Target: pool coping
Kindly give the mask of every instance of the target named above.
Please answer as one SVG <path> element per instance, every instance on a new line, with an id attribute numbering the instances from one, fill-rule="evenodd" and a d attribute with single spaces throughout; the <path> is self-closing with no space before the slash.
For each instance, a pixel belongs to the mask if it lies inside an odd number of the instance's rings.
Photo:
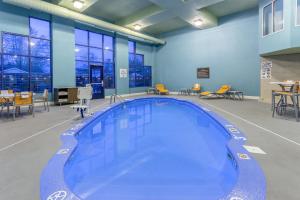
<path id="1" fill-rule="evenodd" d="M 222 126 L 224 129 L 231 137 L 227 144 L 228 152 L 228 156 L 232 161 L 236 168 L 238 175 L 236 184 L 229 194 L 219 199 L 220 200 L 266 200 L 266 182 L 265 177 L 261 168 L 253 157 L 243 146 L 246 142 L 247 139 L 239 129 L 217 114 L 199 103 L 194 102 L 171 97 L 140 97 L 142 98 L 126 99 L 124 103 L 145 99 L 165 99 L 174 100 L 191 105 L 202 111 Z M 52 158 L 51 158 L 41 174 L 40 183 L 40 198 L 43 200 L 82 200 L 71 191 L 65 182 L 64 177 L 64 167 L 77 146 L 77 140 L 75 136 L 78 133 L 86 126 L 91 123 L 100 116 L 114 108 L 124 105 L 120 102 L 94 113 L 92 117 L 88 118 L 61 134 L 61 138 L 62 144 L 60 148 Z"/>

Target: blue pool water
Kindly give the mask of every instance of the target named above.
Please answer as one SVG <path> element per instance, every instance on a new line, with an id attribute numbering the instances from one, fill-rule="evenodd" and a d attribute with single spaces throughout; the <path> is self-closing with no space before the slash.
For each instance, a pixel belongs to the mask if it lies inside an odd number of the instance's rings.
<path id="1" fill-rule="evenodd" d="M 71 191 L 81 199 L 95 200 L 215 200 L 225 196 L 231 191 L 237 181 L 238 171 L 228 156 L 227 144 L 231 137 L 222 126 L 205 112 L 200 109 L 176 100 L 160 99 L 153 98 L 130 102 L 123 106 L 119 106 L 105 113 L 80 131 L 76 138 L 78 142 L 76 149 L 68 160 L 64 168 L 65 181 Z"/>

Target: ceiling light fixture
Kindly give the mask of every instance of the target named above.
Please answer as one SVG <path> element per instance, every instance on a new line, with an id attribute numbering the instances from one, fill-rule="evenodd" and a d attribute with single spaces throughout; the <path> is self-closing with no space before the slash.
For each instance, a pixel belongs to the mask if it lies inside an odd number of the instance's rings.
<path id="1" fill-rule="evenodd" d="M 194 22 L 194 25 L 198 27 L 202 25 L 203 23 L 202 19 L 198 19 L 194 20 L 193 24 Z"/>
<path id="2" fill-rule="evenodd" d="M 81 9 L 84 5 L 84 1 L 80 0 L 74 0 L 73 2 L 73 6 L 77 9 Z"/>
<path id="3" fill-rule="evenodd" d="M 134 29 L 138 31 L 142 29 L 142 26 L 138 24 L 136 24 L 132 27 L 134 27 Z"/>

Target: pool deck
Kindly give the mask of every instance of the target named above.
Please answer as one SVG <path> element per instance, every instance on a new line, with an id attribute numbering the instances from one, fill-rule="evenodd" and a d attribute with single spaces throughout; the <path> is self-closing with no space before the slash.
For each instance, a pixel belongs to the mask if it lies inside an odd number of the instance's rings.
<path id="1" fill-rule="evenodd" d="M 188 99 L 201 104 L 214 111 L 241 129 L 248 139 L 247 145 L 259 147 L 268 154 L 252 154 L 263 168 L 267 181 L 267 199 L 274 200 L 299 200 L 300 192 L 300 122 L 296 122 L 293 118 L 272 118 L 269 104 L 260 103 L 256 100 L 235 101 L 231 100 L 200 100 L 196 97 L 178 96 L 173 96 L 179 98 Z M 39 200 L 39 180 L 41 172 L 46 163 L 58 149 L 61 143 L 59 137 L 61 133 L 81 121 L 79 114 L 74 111 L 68 105 L 59 107 L 51 107 L 50 113 L 43 111 L 43 108 L 36 108 L 37 112 L 35 118 L 29 115 L 24 115 L 18 118 L 14 121 L 5 117 L 0 118 L 0 172 L 1 176 L 0 183 L 0 200 Z M 107 107 L 109 104 L 109 100 L 99 100 L 91 102 L 95 110 Z"/>

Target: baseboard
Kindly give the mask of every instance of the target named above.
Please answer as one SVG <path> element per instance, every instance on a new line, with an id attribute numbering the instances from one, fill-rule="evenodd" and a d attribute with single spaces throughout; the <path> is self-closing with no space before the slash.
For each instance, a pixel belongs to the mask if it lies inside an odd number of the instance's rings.
<path id="1" fill-rule="evenodd" d="M 34 103 L 34 106 L 44 106 L 44 103 L 42 102 L 37 102 L 39 103 Z M 54 102 L 52 101 L 47 102 L 49 103 L 49 107 L 50 106 L 54 105 Z"/>
<path id="2" fill-rule="evenodd" d="M 244 96 L 245 99 L 254 100 L 259 100 L 261 98 L 258 96 Z"/>
<path id="3" fill-rule="evenodd" d="M 254 100 L 258 100 L 261 98 L 258 96 L 246 96 L 248 95 L 244 96 L 245 99 Z M 179 93 L 175 91 L 170 91 L 170 94 L 172 95 L 176 95 Z M 192 96 L 198 96 L 196 94 L 192 94 Z"/>

